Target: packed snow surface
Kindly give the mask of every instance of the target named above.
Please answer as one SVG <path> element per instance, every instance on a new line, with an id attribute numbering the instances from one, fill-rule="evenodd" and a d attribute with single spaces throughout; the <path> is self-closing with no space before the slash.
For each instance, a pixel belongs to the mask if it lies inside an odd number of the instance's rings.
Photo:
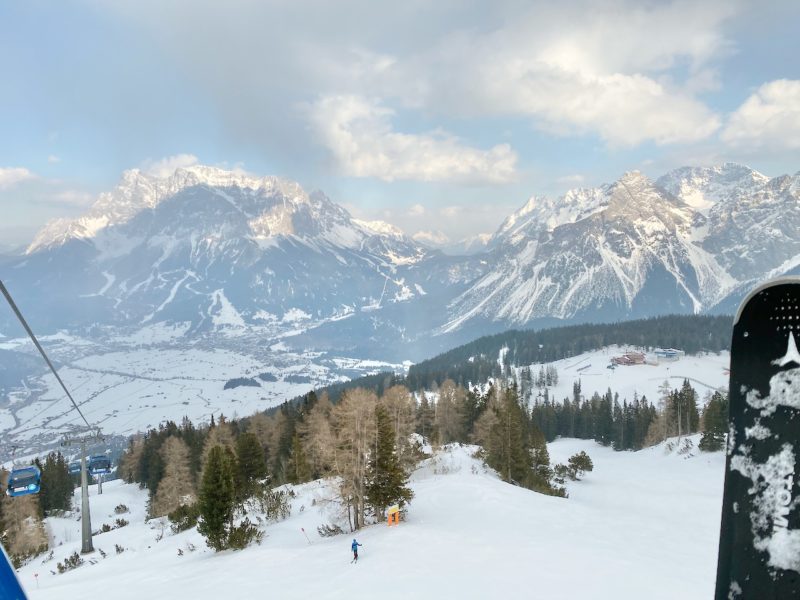
<path id="1" fill-rule="evenodd" d="M 56 551 L 50 560 L 41 555 L 18 573 L 32 600 L 55 600 L 109 596 L 119 600 L 149 598 L 259 598 L 267 595 L 284 598 L 405 598 L 660 599 L 705 599 L 713 596 L 723 484 L 724 455 L 668 450 L 661 446 L 634 453 L 617 453 L 590 441 L 567 439 L 550 444 L 552 462 L 564 462 L 573 454 L 585 449 L 594 461 L 594 471 L 569 486 L 569 499 L 548 497 L 504 483 L 472 456 L 475 447 L 451 447 L 424 463 L 411 478 L 415 495 L 406 521 L 391 529 L 380 523 L 357 532 L 323 539 L 316 534 L 317 526 L 335 519 L 329 483 L 322 481 L 296 486 L 292 514 L 286 521 L 261 526 L 266 534 L 262 544 L 242 551 L 214 554 L 194 530 L 175 535 L 163 529 L 159 521 L 144 522 L 145 491 L 117 482 L 106 483 L 101 497 L 91 487 L 93 528 L 115 521 L 114 507 L 121 503 L 130 507 L 130 525 L 94 537 L 95 552 L 76 570 L 57 576 L 56 563 L 80 548 L 79 522 L 74 518 L 47 520 Z M 358 564 L 351 564 L 350 543 L 355 536 L 362 545 Z M 115 553 L 115 543 L 126 549 L 120 555 Z"/>
<path id="2" fill-rule="evenodd" d="M 612 369 L 608 367 L 612 358 L 640 349 L 632 347 L 612 346 L 550 363 L 557 368 L 558 384 L 549 388 L 549 399 L 561 402 L 566 398 L 572 398 L 574 382 L 580 381 L 582 395 L 589 399 L 595 391 L 602 396 L 609 389 L 614 393 L 618 393 L 620 404 L 625 400 L 632 402 L 635 393 L 640 399 L 645 395 L 649 403 L 657 403 L 660 396 L 659 388 L 666 381 L 672 389 L 679 388 L 686 378 L 698 393 L 699 400 L 703 400 L 707 393 L 727 388 L 729 381 L 730 352 L 726 351 L 683 356 L 674 361 L 655 364 L 622 365 Z M 533 364 L 529 367 L 535 380 L 541 365 Z M 534 395 L 542 391 L 534 387 Z"/>

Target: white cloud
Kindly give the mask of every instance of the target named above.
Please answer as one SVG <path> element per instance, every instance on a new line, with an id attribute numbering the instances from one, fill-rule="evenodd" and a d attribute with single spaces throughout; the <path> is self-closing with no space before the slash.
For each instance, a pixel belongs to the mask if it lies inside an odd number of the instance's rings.
<path id="1" fill-rule="evenodd" d="M 35 179 L 36 175 L 26 168 L 18 167 L 0 167 L 0 189 L 6 189 L 24 181 Z"/>
<path id="2" fill-rule="evenodd" d="M 94 195 L 86 191 L 65 189 L 58 191 L 49 195 L 49 198 L 56 203 L 60 203 L 80 207 L 84 207 L 90 205 L 95 199 Z"/>
<path id="3" fill-rule="evenodd" d="M 408 214 L 414 217 L 424 215 L 426 211 L 423 205 L 419 204 L 413 204 L 409 209 Z"/>
<path id="4" fill-rule="evenodd" d="M 578 174 L 570 174 L 557 178 L 557 183 L 568 185 L 579 185 L 583 183 L 585 179 L 584 175 Z"/>
<path id="5" fill-rule="evenodd" d="M 423 112 L 428 119 L 462 117 L 467 128 L 482 117 L 523 119 L 541 130 L 560 136 L 597 135 L 611 145 L 631 146 L 651 141 L 661 144 L 692 142 L 711 137 L 721 124 L 718 116 L 697 96 L 718 86 L 720 61 L 734 51 L 727 22 L 753 9 L 742 0 L 673 0 L 655 1 L 625 0 L 560 2 L 501 0 L 489 3 L 437 2 L 366 3 L 356 0 L 327 3 L 292 2 L 256 3 L 249 0 L 192 3 L 192 19 L 187 19 L 183 1 L 141 0 L 136 3 L 103 2 L 98 5 L 142 30 L 141 38 L 158 44 L 166 65 L 183 73 L 181 79 L 196 82 L 217 111 L 220 135 L 306 165 L 319 138 L 309 134 L 292 108 L 317 96 L 347 98 L 379 97 L 381 104 L 370 103 L 371 119 L 388 127 L 389 138 L 381 145 L 366 142 L 351 122 L 338 121 L 323 129 L 322 140 L 345 173 L 386 179 L 485 180 L 485 168 L 466 168 L 469 176 L 436 160 L 429 169 L 406 156 L 404 142 L 423 142 L 424 149 L 440 158 L 465 145 L 439 132 L 415 134 L 393 132 L 385 106 Z M 149 117 L 139 128 L 161 127 L 173 117 L 153 108 L 154 116 L 140 108 L 139 97 L 136 108 Z M 144 85 L 126 71 L 121 82 L 96 91 Z M 477 150 L 470 148 L 479 163 L 488 159 Z M 102 92 L 90 96 L 95 103 L 107 99 Z M 512 152 L 506 147 L 497 147 L 504 157 Z M 264 23 L 280 24 L 265 33 Z"/>
<path id="6" fill-rule="evenodd" d="M 49 155 L 47 159 L 48 163 L 53 164 L 59 163 L 62 159 L 58 156 L 54 155 Z"/>
<path id="7" fill-rule="evenodd" d="M 714 5 L 684 1 L 661 4 L 617 1 L 589 7 L 564 2 L 552 7 L 536 7 L 511 19 L 503 26 L 481 34 L 454 32 L 444 36 L 439 46 L 403 63 L 395 93 L 411 106 L 472 118 L 491 115 L 527 117 L 540 129 L 555 135 L 595 134 L 614 146 L 634 146 L 650 140 L 660 144 L 692 142 L 710 137 L 720 126 L 720 118 L 693 94 L 714 87 L 717 71 L 708 64 L 730 53 L 732 47 L 722 34 L 722 25 L 737 9 L 737 3 Z M 426 84 L 404 85 L 422 79 Z"/>
<path id="8" fill-rule="evenodd" d="M 176 169 L 189 167 L 198 164 L 198 158 L 191 154 L 184 153 L 167 157 L 157 161 L 149 159 L 142 164 L 142 170 L 148 174 L 160 178 L 168 177 L 174 173 Z"/>
<path id="9" fill-rule="evenodd" d="M 431 231 L 420 230 L 413 234 L 412 238 L 416 241 L 431 247 L 437 248 L 448 245 L 451 239 L 446 234 L 439 230 Z"/>
<path id="10" fill-rule="evenodd" d="M 800 81 L 781 79 L 764 84 L 743 103 L 731 116 L 721 136 L 722 140 L 737 146 L 746 146 L 753 149 L 767 148 L 777 150 L 800 149 Z"/>
<path id="11" fill-rule="evenodd" d="M 440 209 L 440 215 L 450 218 L 456 217 L 458 215 L 463 211 L 463 206 L 452 205 L 451 206 L 447 206 Z"/>
<path id="12" fill-rule="evenodd" d="M 28 245 L 36 232 L 50 219 L 75 217 L 85 212 L 95 199 L 95 195 L 88 189 L 82 189 L 74 182 L 53 179 L 35 175 L 26 169 L 0 169 L 0 212 L 2 219 L 0 226 L 3 230 L 1 236 L 4 242 L 14 245 Z"/>
<path id="13" fill-rule="evenodd" d="M 324 96 L 308 109 L 309 119 L 320 140 L 331 152 L 345 175 L 356 177 L 373 177 L 388 181 L 400 180 L 441 181 L 464 183 L 505 183 L 514 179 L 517 156 L 508 144 L 497 145 L 486 151 L 468 146 L 456 137 L 440 130 L 419 134 L 400 133 L 393 130 L 391 121 L 394 111 L 378 103 L 359 96 Z"/>

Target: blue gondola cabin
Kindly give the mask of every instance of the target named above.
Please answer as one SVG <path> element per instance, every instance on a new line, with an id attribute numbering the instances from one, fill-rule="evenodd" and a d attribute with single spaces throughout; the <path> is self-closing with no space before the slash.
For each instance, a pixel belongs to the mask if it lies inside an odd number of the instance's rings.
<path id="1" fill-rule="evenodd" d="M 17 468 L 13 469 L 9 475 L 8 482 L 8 486 L 6 491 L 7 495 L 14 497 L 38 493 L 40 489 L 41 473 L 38 467 L 32 465 L 30 466 Z"/>
<path id="2" fill-rule="evenodd" d="M 94 476 L 111 473 L 111 463 L 109 458 L 103 455 L 97 455 L 90 458 L 88 468 L 89 472 Z"/>

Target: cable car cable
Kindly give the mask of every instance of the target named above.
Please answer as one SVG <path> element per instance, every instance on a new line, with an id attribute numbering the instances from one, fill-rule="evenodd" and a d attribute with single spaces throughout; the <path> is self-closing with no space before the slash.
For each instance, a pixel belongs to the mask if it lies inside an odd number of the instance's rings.
<path id="1" fill-rule="evenodd" d="M 88 428 L 92 428 L 88 421 L 82 412 L 58 374 L 55 368 L 16 305 L 2 281 L 0 279 L 0 291 L 5 297 L 15 314 L 54 375 L 57 380 L 77 411 L 80 415 Z"/>

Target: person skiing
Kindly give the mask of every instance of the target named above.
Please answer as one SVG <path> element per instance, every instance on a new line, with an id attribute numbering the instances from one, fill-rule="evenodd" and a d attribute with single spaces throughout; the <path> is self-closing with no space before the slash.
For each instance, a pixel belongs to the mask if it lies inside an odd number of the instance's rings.
<path id="1" fill-rule="evenodd" d="M 351 547 L 354 556 L 353 561 L 355 563 L 358 559 L 358 547 L 363 545 L 356 541 L 356 539 L 353 539 Z"/>

